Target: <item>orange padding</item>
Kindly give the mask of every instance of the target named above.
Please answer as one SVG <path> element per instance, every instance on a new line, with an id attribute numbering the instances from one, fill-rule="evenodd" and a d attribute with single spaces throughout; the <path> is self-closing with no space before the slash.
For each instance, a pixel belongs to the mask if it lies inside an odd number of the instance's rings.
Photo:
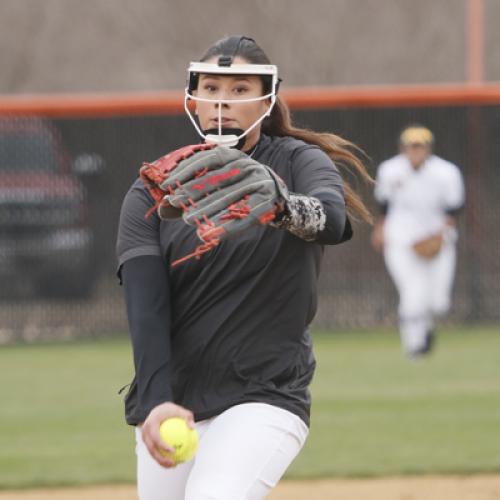
<path id="1" fill-rule="evenodd" d="M 332 87 L 311 87 L 284 89 L 280 94 L 293 110 L 331 109 L 336 108 L 399 107 L 472 105 L 485 105 L 500 104 L 500 84 L 464 85 L 441 84 L 435 85 Z M 179 91 L 166 91 L 168 92 L 91 94 L 17 95 L 0 96 L 0 115 L 35 115 L 53 117 L 87 117 L 180 114 L 184 113 L 183 92 Z"/>

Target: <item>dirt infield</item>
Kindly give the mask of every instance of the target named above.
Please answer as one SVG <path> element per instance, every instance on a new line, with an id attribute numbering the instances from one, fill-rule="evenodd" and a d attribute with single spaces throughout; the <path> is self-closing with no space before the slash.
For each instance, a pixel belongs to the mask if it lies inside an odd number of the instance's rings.
<path id="1" fill-rule="evenodd" d="M 500 475 L 450 476 L 414 477 L 369 479 L 342 479 L 299 481 L 284 481 L 269 495 L 269 500 L 430 500 L 500 500 Z M 90 488 L 19 491 L 13 492 L 8 491 L 0 492 L 0 500 L 137 500 L 134 486 L 104 486 Z"/>

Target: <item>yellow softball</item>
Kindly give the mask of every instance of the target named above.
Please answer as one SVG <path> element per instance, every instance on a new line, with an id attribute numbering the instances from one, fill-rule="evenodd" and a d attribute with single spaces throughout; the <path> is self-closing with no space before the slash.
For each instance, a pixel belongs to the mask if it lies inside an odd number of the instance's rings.
<path id="1" fill-rule="evenodd" d="M 172 417 L 162 422 L 160 426 L 160 434 L 163 441 L 175 449 L 174 453 L 162 452 L 167 457 L 172 458 L 175 463 L 181 463 L 191 460 L 194 456 L 197 450 L 199 440 L 197 431 L 189 427 L 184 419 L 177 417 Z"/>

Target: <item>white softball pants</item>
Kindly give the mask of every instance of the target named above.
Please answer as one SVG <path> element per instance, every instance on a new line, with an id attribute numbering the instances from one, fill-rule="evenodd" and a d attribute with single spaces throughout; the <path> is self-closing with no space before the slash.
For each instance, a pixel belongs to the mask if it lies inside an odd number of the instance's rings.
<path id="1" fill-rule="evenodd" d="M 456 249 L 453 243 L 448 242 L 444 244 L 438 255 L 432 259 L 426 259 L 416 255 L 412 248 L 407 246 L 389 246 L 385 248 L 384 253 L 385 262 L 390 275 L 399 293 L 399 304 L 398 311 L 402 346 L 405 352 L 410 354 L 422 348 L 426 341 L 427 333 L 434 328 L 434 318 L 444 315 L 450 308 L 452 288 L 455 270 L 456 258 Z"/>
<path id="2" fill-rule="evenodd" d="M 171 469 L 163 468 L 152 458 L 143 442 L 140 428 L 136 427 L 137 477 L 139 500 L 262 500 L 278 482 L 304 444 L 308 433 L 308 428 L 300 418 L 288 411 L 268 404 L 258 403 L 246 403 L 232 407 L 216 417 L 195 423 L 200 439 L 198 450 L 193 460 L 179 465 Z"/>

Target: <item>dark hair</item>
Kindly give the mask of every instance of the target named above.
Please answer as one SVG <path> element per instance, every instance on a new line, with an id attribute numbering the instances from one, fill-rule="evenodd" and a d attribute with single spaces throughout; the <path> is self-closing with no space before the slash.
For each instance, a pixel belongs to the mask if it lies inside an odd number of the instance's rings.
<path id="1" fill-rule="evenodd" d="M 200 60 L 200 62 L 204 62 L 214 57 L 225 57 L 232 62 L 232 60 L 237 55 L 243 58 L 250 64 L 271 64 L 269 58 L 257 44 L 254 39 L 240 35 L 235 35 L 224 38 L 220 40 L 207 50 Z M 271 76 L 261 76 L 263 84 L 263 91 L 266 94 L 271 92 L 272 80 Z"/>
<path id="2" fill-rule="evenodd" d="M 346 174 L 354 174 L 370 185 L 373 181 L 358 155 L 363 153 L 355 144 L 334 134 L 325 132 L 321 133 L 306 129 L 293 126 L 289 109 L 285 102 L 278 96 L 270 116 L 263 121 L 262 130 L 267 135 L 280 137 L 289 136 L 317 146 L 325 152 L 334 162 L 338 167 L 343 177 L 346 202 L 348 213 L 353 219 L 361 219 L 372 224 L 373 217 L 361 198 L 352 188 L 346 178 Z M 270 60 L 260 46 L 251 38 L 237 35 L 226 37 L 218 41 L 206 51 L 200 60 L 203 62 L 214 57 L 221 57 L 232 58 L 239 56 L 251 64 L 271 64 Z M 271 84 L 269 77 L 263 77 L 264 93 L 269 93 Z"/>
<path id="3" fill-rule="evenodd" d="M 271 64 L 270 60 L 261 48 L 257 44 L 254 39 L 241 35 L 235 35 L 226 37 L 218 41 L 211 47 L 207 50 L 200 60 L 201 63 L 213 57 L 220 56 L 229 56 L 233 57 L 237 55 L 245 59 L 252 64 Z"/>

